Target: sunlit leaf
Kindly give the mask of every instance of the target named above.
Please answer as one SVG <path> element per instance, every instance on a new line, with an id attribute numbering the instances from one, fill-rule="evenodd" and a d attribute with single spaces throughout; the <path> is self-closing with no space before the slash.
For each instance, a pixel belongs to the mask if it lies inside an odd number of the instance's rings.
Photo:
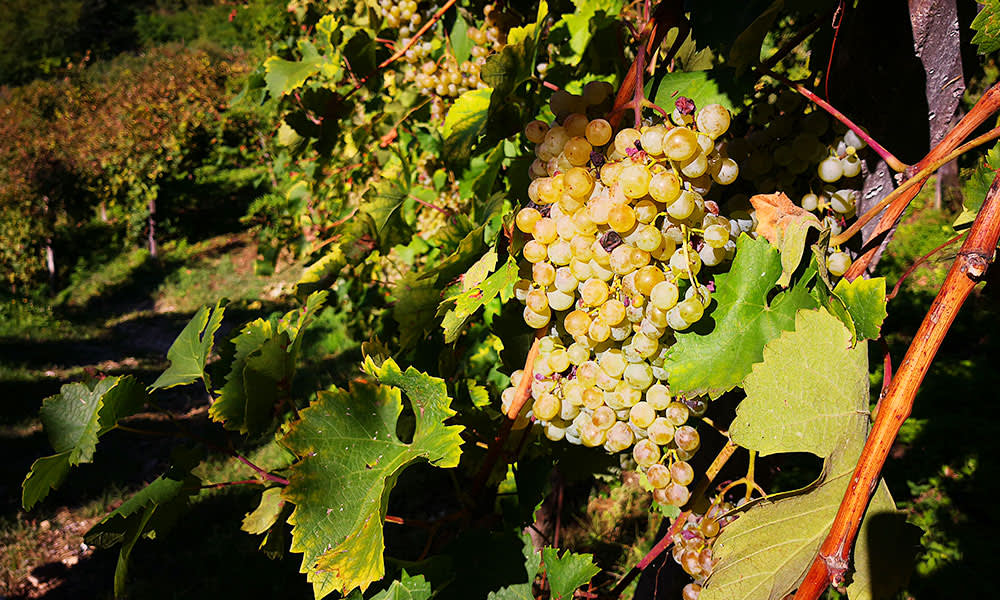
<path id="1" fill-rule="evenodd" d="M 171 364 L 150 387 L 150 391 L 188 384 L 202 378 L 207 388 L 212 385 L 204 368 L 214 343 L 214 336 L 221 324 L 225 310 L 221 299 L 214 307 L 204 306 L 200 308 L 173 343 L 167 353 L 167 357 Z"/>

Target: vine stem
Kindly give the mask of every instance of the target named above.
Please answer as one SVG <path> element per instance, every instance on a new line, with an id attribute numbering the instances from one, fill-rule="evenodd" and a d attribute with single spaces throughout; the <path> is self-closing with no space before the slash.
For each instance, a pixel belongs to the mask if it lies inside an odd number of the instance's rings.
<path id="1" fill-rule="evenodd" d="M 650 564 L 672 545 L 674 537 L 692 512 L 688 510 L 681 513 L 676 517 L 667 533 L 657 543 L 615 586 L 609 594 L 609 598 L 619 598 L 629 584 Z M 705 473 L 691 497 L 690 504 L 705 493 L 715 478 L 736 450 L 738 446 L 730 439 L 717 455 Z"/>
<path id="2" fill-rule="evenodd" d="M 987 90 L 971 110 L 945 136 L 933 149 L 910 170 L 914 171 L 922 171 L 926 166 L 951 153 L 965 139 L 1000 108 L 1000 82 Z M 864 273 L 873 259 L 880 245 L 881 236 L 891 230 L 909 203 L 919 191 L 919 185 L 895 200 L 885 211 L 869 239 L 862 253 L 854 262 L 844 276 L 850 281 Z"/>
<path id="3" fill-rule="evenodd" d="M 965 235 L 965 232 L 962 232 L 938 246 L 915 261 L 903 274 L 897 281 L 892 291 L 886 297 L 887 302 L 891 300 L 897 295 L 900 290 L 901 286 L 914 270 L 929 259 L 930 257 L 957 241 Z"/>
<path id="4" fill-rule="evenodd" d="M 507 411 L 506 418 L 496 436 L 490 444 L 486 457 L 472 485 L 472 498 L 477 497 L 484 487 L 487 480 L 492 471 L 511 432 L 514 424 L 522 409 L 530 396 L 531 382 L 533 378 L 533 365 L 538 353 L 541 339 L 545 336 L 547 329 L 543 328 L 535 331 L 535 339 L 527 355 L 521 379 L 515 393 L 515 397 Z"/>
<path id="5" fill-rule="evenodd" d="M 1000 127 L 997 127 L 961 146 L 950 153 L 932 162 L 908 179 L 860 217 L 848 228 L 830 240 L 832 246 L 843 244 L 859 231 L 865 225 L 875 218 L 882 210 L 894 203 L 903 201 L 897 200 L 902 197 L 906 198 L 904 206 L 914 197 L 928 177 L 941 167 L 961 155 L 1000 136 Z"/>
<path id="6" fill-rule="evenodd" d="M 877 486 L 880 474 L 892 444 L 902 424 L 910 415 L 915 395 L 956 315 L 976 284 L 981 281 L 994 255 L 1000 235 L 1000 172 L 991 184 L 982 208 L 943 285 L 931 306 L 890 384 L 830 531 L 795 596 L 795 600 L 816 600 L 830 582 L 837 584 L 842 583 L 851 549 L 871 497 Z"/>
<path id="7" fill-rule="evenodd" d="M 777 80 L 805 97 L 828 113 L 850 129 L 869 145 L 892 169 L 898 172 L 904 172 L 908 166 L 883 147 L 859 126 L 825 100 L 821 98 L 803 85 L 794 82 L 768 68 L 763 68 L 760 72 Z"/>
<path id="8" fill-rule="evenodd" d="M 282 484 L 280 485 L 289 485 L 289 480 L 270 473 L 258 466 L 242 455 L 232 450 L 232 456 L 250 468 L 267 481 Z"/>
<path id="9" fill-rule="evenodd" d="M 681 27 L 687 23 L 683 15 L 683 3 L 678 0 L 666 0 L 659 3 L 640 34 L 640 56 L 652 56 L 654 49 L 660 45 L 671 27 L 676 26 Z M 641 84 L 642 76 L 639 71 L 645 67 L 638 60 L 633 62 L 625 76 L 617 94 L 613 107 L 607 118 L 614 127 L 620 119 L 624 110 L 630 106 L 637 112 L 641 112 L 641 106 L 636 104 L 636 100 L 643 93 Z M 664 62 L 668 62 L 676 52 L 680 45 L 675 43 L 671 48 Z M 678 31 L 679 41 L 683 31 Z"/>
<path id="10" fill-rule="evenodd" d="M 760 72 L 771 69 L 773 67 L 819 28 L 831 14 L 833 10 L 829 10 L 821 14 L 808 24 L 773 54 L 765 61 L 755 68 L 755 71 Z"/>

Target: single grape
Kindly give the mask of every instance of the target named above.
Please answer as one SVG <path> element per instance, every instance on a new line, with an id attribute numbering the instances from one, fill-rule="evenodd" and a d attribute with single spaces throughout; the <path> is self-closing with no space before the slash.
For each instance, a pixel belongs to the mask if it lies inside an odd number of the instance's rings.
<path id="1" fill-rule="evenodd" d="M 659 446 L 648 439 L 638 441 L 633 448 L 633 457 L 638 465 L 642 467 L 647 467 L 659 461 L 661 455 Z"/>
<path id="2" fill-rule="evenodd" d="M 830 183 L 835 182 L 841 178 L 844 174 L 843 166 L 838 158 L 832 156 L 825 159 L 818 165 L 817 170 L 818 176 L 825 182 Z"/>
<path id="3" fill-rule="evenodd" d="M 684 461 L 680 461 L 673 463 L 670 467 L 671 479 L 677 484 L 683 486 L 688 486 L 694 481 L 694 471 L 690 464 Z"/>
<path id="4" fill-rule="evenodd" d="M 850 256 L 844 252 L 836 252 L 827 257 L 827 267 L 830 273 L 831 274 L 838 277 L 847 272 L 852 262 Z"/>

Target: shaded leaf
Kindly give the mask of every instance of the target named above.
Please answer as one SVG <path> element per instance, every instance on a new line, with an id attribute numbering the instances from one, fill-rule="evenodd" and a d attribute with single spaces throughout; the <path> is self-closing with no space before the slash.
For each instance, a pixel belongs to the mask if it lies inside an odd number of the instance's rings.
<path id="1" fill-rule="evenodd" d="M 780 254 L 764 239 L 754 239 L 742 234 L 737 241 L 737 253 L 729 272 L 717 276 L 715 282 L 717 290 L 713 300 L 718 304 L 709 315 L 715 326 L 707 334 L 696 331 L 676 333 L 677 342 L 672 348 L 664 367 L 668 371 L 670 388 L 677 393 L 692 395 L 707 394 L 714 398 L 737 386 L 750 371 L 753 364 L 761 360 L 764 346 L 783 331 L 792 330 L 796 311 L 802 308 L 814 308 L 817 302 L 807 292 L 803 282 L 776 295 L 768 303 L 768 296 L 781 274 Z"/>
<path id="2" fill-rule="evenodd" d="M 133 376 L 105 378 L 91 387 L 82 383 L 67 384 L 62 386 L 60 394 L 45 399 L 40 410 L 40 418 L 56 455 L 36 459 L 22 483 L 22 505 L 27 511 L 62 483 L 72 466 L 92 461 L 99 437 L 114 428 L 120 419 L 135 413 L 144 405 L 147 397 L 143 386 Z"/>
<path id="3" fill-rule="evenodd" d="M 448 36 L 456 62 L 460 64 L 468 60 L 471 55 L 471 50 L 474 45 L 468 34 L 469 25 L 460 13 L 456 13 L 455 21 L 450 31 Z"/>
<path id="4" fill-rule="evenodd" d="M 360 263 L 374 248 L 377 235 L 377 228 L 371 215 L 363 212 L 354 215 L 346 226 L 339 229 L 337 241 L 333 243 L 320 259 L 305 269 L 296 284 L 296 295 L 300 297 L 331 285 L 346 266 Z"/>
<path id="5" fill-rule="evenodd" d="M 115 572 L 114 583 L 115 595 L 120 596 L 124 591 L 130 554 L 136 542 L 143 536 L 153 537 L 173 524 L 189 498 L 199 490 L 200 480 L 189 472 L 196 462 L 195 454 L 191 453 L 179 457 L 166 474 L 156 479 L 130 498 L 91 529 L 84 537 L 85 543 L 106 549 L 120 543 L 119 556 Z"/>
<path id="6" fill-rule="evenodd" d="M 692 99 L 698 109 L 708 104 L 718 103 L 733 111 L 734 107 L 726 94 L 721 91 L 716 80 L 720 75 L 713 70 L 698 71 L 666 73 L 660 78 L 655 79 L 646 86 L 647 93 L 651 98 L 655 98 L 653 102 L 669 111 L 673 109 L 675 100 L 682 96 Z"/>
<path id="7" fill-rule="evenodd" d="M 719 561 L 702 590 L 700 600 L 778 600 L 797 587 L 803 579 L 831 526 L 862 449 L 867 428 L 867 418 L 857 414 L 849 429 L 842 431 L 841 444 L 825 462 L 823 477 L 808 492 L 772 501 L 764 500 L 756 504 L 724 528 L 714 546 L 713 556 Z"/>
<path id="8" fill-rule="evenodd" d="M 557 548 L 542 548 L 542 556 L 553 599 L 572 598 L 574 593 L 577 588 L 589 582 L 601 570 L 593 563 L 593 554 L 576 554 L 567 550 L 559 557 Z"/>
<path id="9" fill-rule="evenodd" d="M 410 368 L 403 373 L 390 357 L 377 367 L 369 357 L 363 367 L 380 385 L 355 382 L 349 391 L 337 390 L 320 392 L 315 402 L 301 413 L 301 420 L 290 426 L 282 442 L 301 459 L 292 468 L 290 482 L 281 495 L 296 506 L 288 522 L 293 525 L 292 551 L 304 554 L 301 569 L 307 576 L 318 599 L 338 589 L 342 594 L 356 587 L 363 589 L 384 575 L 382 522 L 385 516 L 389 494 L 402 470 L 419 459 L 442 468 L 456 467 L 461 451 L 460 426 L 445 426 L 444 420 L 454 415 L 444 382 Z M 402 410 L 401 390 L 413 406 L 416 423 L 412 444 L 405 444 L 396 437 L 396 423 Z"/>
<path id="10" fill-rule="evenodd" d="M 188 384 L 200 379 L 204 380 L 207 388 L 212 387 L 205 369 L 206 361 L 214 343 L 214 336 L 221 324 L 224 314 L 223 300 L 219 300 L 213 309 L 206 305 L 201 307 L 175 340 L 168 351 L 167 357 L 171 364 L 150 387 L 150 391 Z"/>
<path id="11" fill-rule="evenodd" d="M 853 554 L 853 572 L 850 577 L 851 581 L 847 588 L 849 600 L 867 600 L 893 598 L 898 590 L 907 584 L 913 565 L 913 559 L 920 542 L 921 532 L 919 528 L 908 523 L 906 513 L 897 510 L 884 479 L 879 484 L 867 510 L 858 533 Z"/>
<path id="12" fill-rule="evenodd" d="M 304 307 L 290 311 L 275 323 L 258 319 L 246 325 L 234 341 L 235 352 L 226 383 L 219 396 L 209 409 L 209 416 L 227 429 L 251 435 L 258 435 L 270 429 L 275 419 L 275 405 L 287 396 L 295 373 L 298 351 L 303 333 L 323 305 L 327 296 L 327 292 L 315 292 L 308 297 Z"/>
<path id="13" fill-rule="evenodd" d="M 574 53 L 566 59 L 566 64 L 573 66 L 578 64 L 592 37 L 594 32 L 614 22 L 618 17 L 624 5 L 624 0 L 572 0 L 575 7 L 574 12 L 563 15 L 563 20 L 566 24 L 569 32 L 569 47 Z"/>
<path id="14" fill-rule="evenodd" d="M 785 452 L 809 452 L 821 457 L 828 457 L 842 440 L 845 430 L 855 423 L 859 415 L 866 415 L 869 384 L 867 370 L 867 344 L 858 344 L 852 348 L 851 334 L 838 319 L 824 310 L 800 310 L 795 317 L 794 331 L 786 331 L 764 346 L 763 361 L 756 364 L 743 383 L 747 396 L 736 408 L 736 417 L 730 426 L 731 439 L 741 446 L 759 452 L 761 456 Z"/>
<path id="15" fill-rule="evenodd" d="M 531 538 L 526 534 L 522 534 L 522 553 L 524 557 L 524 568 L 526 578 L 524 582 L 507 586 L 491 592 L 487 595 L 487 600 L 534 600 L 533 589 L 533 583 L 541 567 L 542 556 L 540 552 L 535 551 Z"/>
<path id="16" fill-rule="evenodd" d="M 762 45 L 767 34 L 771 29 L 780 12 L 784 6 L 784 0 L 776 0 L 751 23 L 734 41 L 729 54 L 729 64 L 736 69 L 737 74 L 741 74 L 751 67 L 759 63 Z"/>

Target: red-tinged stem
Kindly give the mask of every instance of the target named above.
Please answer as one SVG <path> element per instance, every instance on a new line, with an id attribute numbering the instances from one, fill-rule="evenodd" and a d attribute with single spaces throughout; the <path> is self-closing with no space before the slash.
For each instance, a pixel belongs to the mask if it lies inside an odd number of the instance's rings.
<path id="1" fill-rule="evenodd" d="M 670 28 L 686 22 L 683 13 L 683 3 L 678 0 L 665 0 L 657 5 L 650 19 L 645 25 L 640 35 L 641 52 L 648 56 L 660 45 Z M 638 71 L 638 61 L 634 61 L 631 66 L 621 84 L 612 109 L 608 115 L 608 121 L 616 127 L 625 109 L 632 105 L 633 110 L 641 112 L 641 104 L 635 105 L 636 93 L 641 93 L 641 86 L 636 90 L 637 82 L 641 80 Z M 669 62 L 672 56 L 668 56 L 665 62 Z M 673 47 L 679 47 L 676 43 Z"/>
<path id="2" fill-rule="evenodd" d="M 244 480 L 220 482 L 208 484 L 204 484 L 200 486 L 200 489 L 215 489 L 238 485 L 267 485 L 269 482 L 259 479 L 246 479 Z"/>
<path id="3" fill-rule="evenodd" d="M 906 270 L 896 283 L 892 291 L 886 296 L 886 300 L 890 301 L 897 295 L 900 290 L 901 286 L 908 277 L 922 264 L 927 261 L 930 257 L 957 241 L 965 235 L 965 231 L 951 238 L 945 242 L 919 258 Z"/>
<path id="4" fill-rule="evenodd" d="M 794 83 L 782 75 L 777 73 L 770 69 L 762 69 L 761 72 L 779 81 L 808 99 L 828 113 L 850 129 L 869 145 L 892 169 L 898 172 L 904 172 L 908 165 L 899 160 L 850 119 L 826 101 L 801 84 Z"/>
<path id="5" fill-rule="evenodd" d="M 876 488 L 887 456 L 902 424 L 910 415 L 915 396 L 947 332 L 954 321 L 960 308 L 977 283 L 981 281 L 995 253 L 1000 233 L 1000 173 L 994 179 L 980 211 L 945 281 L 918 330 L 884 398 L 873 428 L 868 437 L 830 531 L 795 596 L 795 600 L 816 600 L 830 583 L 842 584 L 852 548 L 870 499 Z"/>
<path id="6" fill-rule="evenodd" d="M 535 359 L 539 351 L 540 339 L 545 336 L 546 328 L 536 330 L 535 339 L 526 358 L 522 376 L 516 391 L 515 396 L 506 414 L 506 418 L 496 436 L 490 445 L 483 463 L 473 483 L 471 496 L 476 499 L 483 489 L 498 460 L 515 422 L 524 406 L 530 396 L 531 384 L 533 380 L 533 368 Z"/>
<path id="7" fill-rule="evenodd" d="M 1000 108 L 1000 82 L 987 90 L 968 113 L 964 116 L 926 156 L 913 167 L 910 171 L 920 171 L 944 156 L 950 153 Z M 908 204 L 918 192 L 920 188 L 914 188 L 904 196 L 898 198 L 885 210 L 861 255 L 854 262 L 845 275 L 848 280 L 852 280 L 861 275 L 867 270 L 879 247 L 882 235 L 892 229 Z"/>
<path id="8" fill-rule="evenodd" d="M 826 70 L 824 74 L 824 95 L 829 99 L 829 78 L 832 67 L 832 63 L 839 34 L 845 8 L 844 0 L 839 0 L 834 17 L 833 27 L 834 32 L 828 57 L 828 62 Z"/>
<path id="9" fill-rule="evenodd" d="M 383 69 L 403 56 L 419 39 L 423 34 L 435 25 L 457 0 L 447 0 L 435 14 L 412 36 L 407 44 L 387 59 L 378 65 L 377 70 Z"/>
<path id="10" fill-rule="evenodd" d="M 232 456 L 250 468 L 267 481 L 281 484 L 282 485 L 288 485 L 289 481 L 286 479 L 268 472 L 255 464 L 245 457 L 234 451 L 231 451 Z"/>

